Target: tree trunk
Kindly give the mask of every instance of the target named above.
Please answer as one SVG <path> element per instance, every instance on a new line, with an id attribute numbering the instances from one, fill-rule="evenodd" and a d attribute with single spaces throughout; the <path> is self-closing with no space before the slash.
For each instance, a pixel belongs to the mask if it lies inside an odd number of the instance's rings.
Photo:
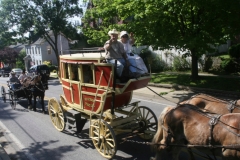
<path id="1" fill-rule="evenodd" d="M 55 55 L 57 60 L 58 68 L 59 66 L 59 57 L 58 44 L 58 35 L 62 36 L 60 35 L 62 34 L 56 33 L 54 33 L 55 40 L 54 43 L 55 41 L 54 45 L 55 49 Z"/>
<path id="2" fill-rule="evenodd" d="M 192 81 L 193 80 L 197 80 L 198 78 L 198 57 L 196 52 L 194 51 L 196 50 L 191 50 L 192 65 L 191 74 Z"/>

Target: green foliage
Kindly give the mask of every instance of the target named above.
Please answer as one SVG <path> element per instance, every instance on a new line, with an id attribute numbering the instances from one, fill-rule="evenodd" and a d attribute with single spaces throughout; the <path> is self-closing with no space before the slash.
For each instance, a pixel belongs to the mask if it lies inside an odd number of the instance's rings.
<path id="1" fill-rule="evenodd" d="M 210 57 L 206 57 L 204 66 L 203 71 L 208 72 L 212 66 L 213 62 L 212 58 Z"/>
<path id="2" fill-rule="evenodd" d="M 52 65 L 51 64 L 51 62 L 49 61 L 43 61 L 43 65 L 44 64 L 48 66 Z"/>
<path id="3" fill-rule="evenodd" d="M 6 30 L 12 29 L 13 26 L 18 26 L 18 28 L 14 30 L 14 34 L 21 36 L 21 38 L 24 38 L 23 35 L 31 30 L 32 33 L 28 40 L 32 41 L 35 34 L 39 37 L 43 37 L 47 41 L 54 51 L 58 62 L 59 56 L 58 46 L 58 40 L 57 36 L 61 33 L 63 33 L 67 36 L 74 37 L 74 35 L 77 35 L 77 30 L 72 26 L 68 20 L 69 17 L 78 16 L 82 16 L 82 9 L 78 7 L 78 0 L 55 0 L 51 1 L 47 0 L 1 0 L 0 13 L 0 23 L 6 27 L 5 31 Z M 52 36 L 55 38 L 50 37 L 49 33 L 50 29 L 52 32 Z M 2 33 L 0 29 L 0 36 Z"/>
<path id="4" fill-rule="evenodd" d="M 47 65 L 49 68 L 50 72 L 51 72 L 57 69 L 57 67 L 53 65 L 52 65 L 50 61 L 43 61 L 43 64 Z"/>
<path id="5" fill-rule="evenodd" d="M 204 58 L 200 58 L 198 62 L 199 62 L 201 70 L 205 72 L 207 72 L 211 69 L 213 62 L 212 58 L 210 57 L 212 56 L 206 56 L 205 54 Z"/>
<path id="6" fill-rule="evenodd" d="M 235 62 L 235 59 L 233 58 L 225 58 L 227 59 L 222 59 L 222 61 L 220 65 L 221 69 L 225 71 L 225 72 L 229 74 L 230 73 L 234 73 L 238 71 L 237 66 Z"/>
<path id="7" fill-rule="evenodd" d="M 213 75 L 207 76 L 208 75 L 201 76 L 200 74 L 200 79 L 195 81 L 192 81 L 189 74 L 181 74 L 163 73 L 158 73 L 160 74 L 156 74 L 152 75 L 151 83 L 170 84 L 175 84 L 187 86 L 191 87 L 206 88 L 216 89 L 220 90 L 229 91 L 236 91 L 240 92 L 240 88 L 239 87 L 235 87 L 238 86 L 240 84 L 240 80 L 238 77 L 232 76 L 231 80 L 227 77 L 223 76 L 211 76 Z"/>
<path id="8" fill-rule="evenodd" d="M 147 49 L 143 49 L 143 51 L 142 49 L 139 55 L 143 60 L 149 71 L 150 71 L 150 68 L 152 72 L 159 72 L 163 71 L 166 67 L 167 66 L 165 62 L 163 61 L 162 60 L 157 54 Z"/>
<path id="9" fill-rule="evenodd" d="M 18 68 L 25 69 L 25 63 L 23 58 L 26 57 L 26 51 L 24 50 L 20 52 L 17 59 L 16 63 L 16 67 Z"/>
<path id="10" fill-rule="evenodd" d="M 1 62 L 4 62 L 4 64 L 9 64 L 10 67 L 14 66 L 12 65 L 15 64 L 18 57 L 18 52 L 15 50 L 11 48 L 6 47 L 6 48 L 0 50 L 0 58 Z"/>
<path id="11" fill-rule="evenodd" d="M 92 8 L 87 11 L 84 17 L 83 31 L 89 39 L 88 43 L 94 43 L 102 46 L 108 38 L 107 33 L 110 29 L 115 28 L 120 31 L 122 30 L 126 30 L 130 32 L 134 32 L 137 45 L 150 45 L 156 48 L 167 49 L 175 48 L 187 51 L 189 56 L 192 56 L 193 62 L 192 71 L 194 72 L 198 71 L 198 61 L 194 58 L 199 57 L 207 51 L 212 53 L 213 49 L 209 44 L 216 45 L 227 42 L 225 40 L 239 34 L 240 22 L 240 18 L 235 15 L 239 15 L 239 1 L 231 1 L 227 3 L 223 0 L 197 0 L 193 1 L 189 0 L 182 1 L 166 0 L 144 1 L 134 0 L 121 0 L 116 1 L 102 0 L 94 0 L 93 2 Z M 123 22 L 121 25 L 117 22 Z"/>
<path id="12" fill-rule="evenodd" d="M 173 59 L 173 70 L 176 71 L 185 71 L 190 70 L 191 66 L 191 64 L 187 59 L 180 56 L 174 56 Z"/>
<path id="13" fill-rule="evenodd" d="M 240 56 L 240 44 L 236 44 L 238 45 L 234 45 L 230 47 L 229 52 L 230 57 L 235 58 L 239 58 Z"/>

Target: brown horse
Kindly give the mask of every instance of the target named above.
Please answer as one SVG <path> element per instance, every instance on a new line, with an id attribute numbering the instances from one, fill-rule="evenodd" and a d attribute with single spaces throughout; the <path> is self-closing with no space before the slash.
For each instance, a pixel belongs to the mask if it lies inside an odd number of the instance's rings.
<path id="1" fill-rule="evenodd" d="M 193 96 L 188 100 L 186 100 L 180 103 L 181 104 L 191 104 L 195 106 L 199 107 L 207 111 L 208 111 L 219 114 L 234 113 L 240 113 L 240 100 L 230 101 L 225 101 L 209 95 L 205 94 L 198 94 Z"/>
<path id="2" fill-rule="evenodd" d="M 198 150 L 211 155 L 215 156 L 220 157 L 224 160 L 235 160 L 240 158 L 240 113 L 234 113 L 226 114 L 221 116 L 204 112 L 199 108 L 195 106 L 188 104 L 182 104 L 175 108 L 171 107 L 166 107 L 161 114 L 159 118 L 158 124 L 158 128 L 163 128 L 162 130 L 158 130 L 153 139 L 153 144 L 156 144 L 156 152 L 157 150 L 156 159 L 158 160 L 163 159 L 162 153 L 164 153 L 169 150 L 173 151 L 172 152 L 172 159 L 177 160 L 180 150 L 179 146 L 184 147 L 187 145 L 193 145 L 198 148 Z"/>
<path id="3" fill-rule="evenodd" d="M 31 97 L 29 101 L 30 105 L 27 107 L 30 109 L 34 109 L 32 110 L 36 111 L 36 99 L 38 96 L 41 101 L 42 111 L 44 114 L 46 113 L 45 110 L 44 102 L 45 90 L 48 89 L 48 85 L 47 78 L 46 74 L 39 74 L 32 77 L 29 77 L 25 78 L 22 84 L 23 86 L 28 88 L 31 92 L 30 98 Z M 32 104 L 31 100 L 33 96 L 34 103 L 33 107 Z"/>

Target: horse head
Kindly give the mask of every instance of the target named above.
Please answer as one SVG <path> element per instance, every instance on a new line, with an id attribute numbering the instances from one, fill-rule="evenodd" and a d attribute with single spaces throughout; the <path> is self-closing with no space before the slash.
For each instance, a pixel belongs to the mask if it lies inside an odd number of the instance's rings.
<path id="1" fill-rule="evenodd" d="M 45 90 L 49 89 L 48 88 L 48 78 L 46 74 L 47 73 L 42 73 L 40 74 L 41 76 L 41 81 Z"/>

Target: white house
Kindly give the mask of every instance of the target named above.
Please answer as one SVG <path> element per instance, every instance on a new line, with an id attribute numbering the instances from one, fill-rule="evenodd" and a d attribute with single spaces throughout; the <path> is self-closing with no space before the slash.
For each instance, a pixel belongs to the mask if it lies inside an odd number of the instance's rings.
<path id="1" fill-rule="evenodd" d="M 33 65 L 39 65 L 43 63 L 44 61 L 48 61 L 53 65 L 57 65 L 57 59 L 54 51 L 48 42 L 43 38 L 39 38 L 38 40 L 31 44 L 27 45 L 25 45 L 26 55 L 25 59 L 24 57 L 26 71 L 27 70 Z M 66 38 L 63 34 L 59 34 L 58 37 L 58 48 L 59 52 L 63 50 L 64 50 L 64 53 L 67 53 L 66 50 L 69 50 L 69 39 Z M 49 33 L 52 39 L 55 39 L 51 31 L 50 33 Z"/>

